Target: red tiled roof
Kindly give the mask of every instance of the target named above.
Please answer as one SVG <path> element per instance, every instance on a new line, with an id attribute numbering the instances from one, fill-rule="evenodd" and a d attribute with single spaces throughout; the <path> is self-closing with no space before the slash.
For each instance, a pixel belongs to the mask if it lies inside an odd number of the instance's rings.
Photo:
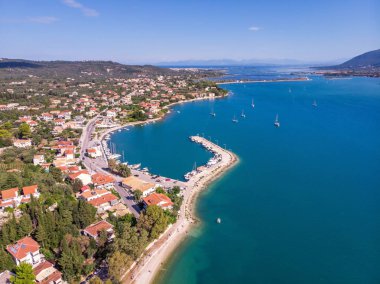
<path id="1" fill-rule="evenodd" d="M 89 203 L 95 207 L 97 207 L 110 202 L 118 199 L 114 194 L 110 193 L 105 195 L 104 195 L 98 198 L 88 201 L 88 203 Z"/>
<path id="2" fill-rule="evenodd" d="M 92 182 L 97 185 L 102 185 L 112 183 L 116 180 L 111 176 L 109 175 L 105 175 L 100 173 L 95 173 L 97 174 L 92 175 Z"/>
<path id="3" fill-rule="evenodd" d="M 36 277 L 36 283 L 45 284 L 53 283 L 58 280 L 62 278 L 62 273 L 53 267 L 53 264 L 47 261 L 45 261 L 43 262 L 33 269 L 33 273 Z M 46 270 L 46 269 L 50 269 L 50 272 L 53 272 L 45 276 L 45 278 L 39 281 L 37 281 L 39 274 Z"/>
<path id="4" fill-rule="evenodd" d="M 22 188 L 23 194 L 24 195 L 26 195 L 33 194 L 37 192 L 38 186 L 36 185 L 30 185 L 32 186 L 27 186 Z"/>
<path id="5" fill-rule="evenodd" d="M 170 198 L 163 194 L 159 193 L 153 193 L 148 196 L 144 198 L 143 199 L 143 200 L 148 206 L 153 205 L 157 205 L 161 207 L 169 207 L 173 205 L 173 203 Z M 163 204 L 160 204 L 161 203 Z"/>
<path id="6" fill-rule="evenodd" d="M 96 237 L 97 237 L 102 230 L 106 230 L 113 229 L 113 225 L 104 220 L 101 221 L 90 225 L 84 229 L 84 232 L 88 233 L 90 235 L 95 238 Z"/>
<path id="7" fill-rule="evenodd" d="M 88 171 L 87 170 L 83 170 L 76 173 L 72 173 L 74 174 L 69 175 L 69 178 L 73 180 L 77 178 L 82 174 L 86 174 L 89 175 Z"/>
<path id="8" fill-rule="evenodd" d="M 30 237 L 24 237 L 16 242 L 16 244 L 7 246 L 7 251 L 13 256 L 17 259 L 20 260 L 26 257 L 28 253 L 34 252 L 38 251 L 40 247 L 39 244 Z"/>
<path id="9" fill-rule="evenodd" d="M 2 199 L 6 199 L 15 198 L 17 193 L 18 193 L 19 188 L 18 190 L 18 188 L 13 188 L 9 189 L 1 191 Z"/>

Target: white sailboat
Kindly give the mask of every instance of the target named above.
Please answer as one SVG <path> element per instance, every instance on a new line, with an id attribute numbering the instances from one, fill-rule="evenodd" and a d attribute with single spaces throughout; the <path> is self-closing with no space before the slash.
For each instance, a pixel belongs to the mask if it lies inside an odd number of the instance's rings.
<path id="1" fill-rule="evenodd" d="M 278 114 L 276 114 L 276 118 L 274 124 L 275 127 L 280 127 L 280 123 L 278 119 Z"/>
<path id="2" fill-rule="evenodd" d="M 252 108 L 254 108 L 255 107 L 254 100 L 253 98 L 251 104 Z"/>
<path id="3" fill-rule="evenodd" d="M 244 114 L 244 110 L 242 110 L 241 117 L 245 118 L 247 116 Z"/>
<path id="4" fill-rule="evenodd" d="M 317 103 L 316 100 L 314 100 L 312 105 L 313 107 L 317 107 Z"/>
<path id="5" fill-rule="evenodd" d="M 235 114 L 232 120 L 232 122 L 237 123 L 238 123 L 238 119 L 237 121 Z"/>
<path id="6" fill-rule="evenodd" d="M 215 117 L 216 115 L 216 114 L 212 108 L 212 111 L 210 113 L 211 116 Z"/>

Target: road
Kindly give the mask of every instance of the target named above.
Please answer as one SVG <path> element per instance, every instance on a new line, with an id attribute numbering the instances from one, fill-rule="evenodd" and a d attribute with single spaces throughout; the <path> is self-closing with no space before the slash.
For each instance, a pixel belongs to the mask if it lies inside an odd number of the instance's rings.
<path id="1" fill-rule="evenodd" d="M 80 153 L 80 159 L 91 174 L 96 173 L 101 173 L 111 175 L 115 178 L 115 182 L 114 187 L 121 197 L 122 201 L 134 215 L 134 216 L 139 217 L 140 211 L 139 207 L 134 200 L 132 194 L 119 185 L 123 178 L 123 177 L 114 174 L 109 171 L 106 155 L 101 142 L 104 133 L 95 139 L 91 139 L 91 134 L 94 133 L 96 125 L 95 126 L 96 119 L 100 116 L 96 116 L 88 122 L 83 130 L 79 143 L 81 148 Z M 187 183 L 162 176 L 158 177 L 149 173 L 131 169 L 132 174 L 147 182 L 158 184 L 165 188 L 171 188 L 178 185 L 182 190 L 187 190 Z M 87 148 L 95 147 L 99 145 L 102 150 L 102 156 L 95 158 L 90 158 L 85 155 Z"/>

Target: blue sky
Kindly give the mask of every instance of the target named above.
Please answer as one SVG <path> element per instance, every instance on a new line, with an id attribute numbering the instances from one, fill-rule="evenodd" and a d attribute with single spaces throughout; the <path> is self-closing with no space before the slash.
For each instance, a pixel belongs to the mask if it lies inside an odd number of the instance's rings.
<path id="1" fill-rule="evenodd" d="M 364 52 L 380 48 L 380 0 L 263 0 L 259 1 L 251 0 L 77 0 L 0 0 L 0 57 L 48 60 L 56 59 L 73 60 L 87 60 L 94 59 L 111 60 L 127 63 L 152 63 L 166 61 L 197 59 L 278 59 L 288 58 L 309 61 L 326 61 L 343 58 L 349 58 Z"/>

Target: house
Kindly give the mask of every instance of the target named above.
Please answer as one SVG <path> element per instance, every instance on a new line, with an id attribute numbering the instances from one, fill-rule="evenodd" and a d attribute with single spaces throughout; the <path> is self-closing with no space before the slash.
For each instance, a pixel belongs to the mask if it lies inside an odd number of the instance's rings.
<path id="1" fill-rule="evenodd" d="M 24 237 L 16 242 L 16 244 L 10 245 L 9 244 L 6 248 L 7 250 L 12 256 L 18 266 L 21 262 L 25 262 L 31 264 L 34 268 L 44 260 L 44 256 L 40 253 L 39 248 L 40 248 L 39 244 L 30 237 Z"/>
<path id="2" fill-rule="evenodd" d="M 107 110 L 106 112 L 106 116 L 110 118 L 113 118 L 117 116 L 117 114 L 116 110 Z"/>
<path id="3" fill-rule="evenodd" d="M 54 117 L 52 114 L 48 113 L 43 113 L 40 117 L 41 120 L 48 121 L 52 121 Z"/>
<path id="4" fill-rule="evenodd" d="M 32 141 L 29 139 L 15 139 L 13 143 L 14 146 L 18 148 L 22 148 L 31 147 L 32 145 Z"/>
<path id="5" fill-rule="evenodd" d="M 112 176 L 99 173 L 95 173 L 97 174 L 92 175 L 92 182 L 96 188 L 109 188 L 107 189 L 113 188 L 113 187 L 115 180 Z"/>
<path id="6" fill-rule="evenodd" d="M 3 210 L 8 207 L 14 208 L 18 206 L 20 204 L 19 191 L 18 193 L 19 189 L 17 188 L 10 188 L 12 189 L 2 190 L 0 193 L 1 193 L 0 204 L 0 210 Z"/>
<path id="7" fill-rule="evenodd" d="M 87 151 L 87 155 L 91 158 L 95 158 L 100 157 L 102 156 L 101 149 L 100 151 L 99 147 L 92 147 L 94 148 L 89 148 L 85 151 Z"/>
<path id="8" fill-rule="evenodd" d="M 45 163 L 45 159 L 44 155 L 34 155 L 33 160 L 33 164 L 36 165 L 40 165 L 44 163 Z"/>
<path id="9" fill-rule="evenodd" d="M 22 188 L 22 191 L 23 193 L 21 202 L 24 203 L 26 203 L 30 201 L 32 195 L 35 198 L 39 198 L 40 194 L 38 190 L 38 186 L 36 185 L 30 185 L 32 186 L 27 186 Z"/>
<path id="10" fill-rule="evenodd" d="M 52 263 L 48 261 L 44 261 L 38 265 L 33 269 L 33 273 L 35 276 L 35 283 L 44 284 L 56 284 L 63 283 L 62 277 L 62 273 L 55 268 L 54 267 Z"/>
<path id="11" fill-rule="evenodd" d="M 92 181 L 91 176 L 88 172 L 87 170 L 81 170 L 81 171 L 69 175 L 69 179 L 73 181 L 76 179 L 77 179 L 81 180 L 83 185 L 87 185 L 91 183 Z"/>
<path id="12" fill-rule="evenodd" d="M 115 237 L 113 227 L 113 225 L 108 222 L 104 220 L 103 220 L 93 224 L 92 224 L 87 227 L 83 230 L 83 234 L 89 237 L 92 237 L 96 242 L 100 234 L 103 230 L 107 232 L 108 238 L 109 241 L 113 239 Z"/>
<path id="13" fill-rule="evenodd" d="M 119 199 L 113 194 L 111 192 L 100 197 L 93 199 L 87 202 L 97 208 L 97 212 L 100 213 L 104 212 L 111 208 L 113 206 L 119 203 Z"/>
<path id="14" fill-rule="evenodd" d="M 173 203 L 169 197 L 161 193 L 153 193 L 143 198 L 143 202 L 146 208 L 147 207 L 152 205 L 156 205 L 164 209 L 171 209 L 173 205 Z"/>
<path id="15" fill-rule="evenodd" d="M 125 189 L 126 188 L 132 192 L 139 190 L 143 193 L 143 197 L 145 197 L 147 196 L 155 190 L 156 186 L 155 184 L 146 182 L 134 176 L 130 176 L 122 180 L 122 185 Z"/>

